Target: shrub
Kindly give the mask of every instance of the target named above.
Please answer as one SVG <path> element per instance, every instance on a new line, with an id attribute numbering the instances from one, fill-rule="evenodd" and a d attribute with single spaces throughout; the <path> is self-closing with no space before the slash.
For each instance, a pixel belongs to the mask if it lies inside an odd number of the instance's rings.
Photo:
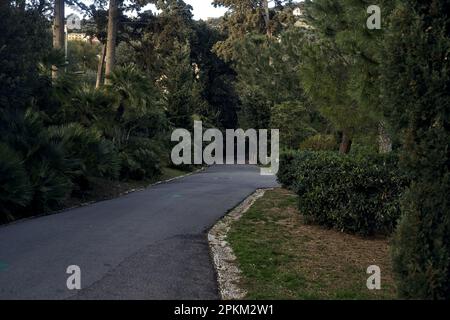
<path id="1" fill-rule="evenodd" d="M 130 179 L 141 180 L 147 178 L 157 177 L 162 174 L 161 165 L 158 155 L 158 151 L 154 141 L 149 139 L 141 138 L 135 138 L 130 141 L 120 153 L 121 168 L 120 175 L 122 179 Z"/>
<path id="2" fill-rule="evenodd" d="M 26 213 L 26 216 L 33 215 L 37 213 L 42 213 L 57 209 L 59 208 L 61 203 L 66 199 L 72 190 L 73 185 L 69 179 L 65 175 L 51 167 L 48 162 L 36 162 L 29 172 L 30 178 L 33 183 L 33 193 L 34 191 L 33 199 Z"/>
<path id="3" fill-rule="evenodd" d="M 335 137 L 331 135 L 318 134 L 308 138 L 300 144 L 300 149 L 304 150 L 319 151 L 330 151 L 337 150 L 338 148 L 338 144 Z"/>
<path id="4" fill-rule="evenodd" d="M 0 223 L 12 220 L 13 218 L 12 213 L 19 208 L 23 208 L 29 204 L 32 198 L 32 188 L 25 169 L 23 165 L 23 160 L 6 145 L 1 143 L 0 144 Z"/>
<path id="5" fill-rule="evenodd" d="M 291 150 L 281 152 L 280 157 L 280 163 L 279 170 L 277 176 L 278 182 L 284 187 L 293 190 L 295 187 L 296 179 L 296 175 L 297 169 L 299 165 L 299 162 L 312 155 L 312 152 L 306 151 L 302 152 Z"/>
<path id="6" fill-rule="evenodd" d="M 54 142 L 62 145 L 65 155 L 69 162 L 69 167 L 66 172 L 77 186 L 79 191 L 89 188 L 89 177 L 99 177 L 113 179 L 118 177 L 120 166 L 118 154 L 112 142 L 104 139 L 99 131 L 85 128 L 78 124 L 70 124 L 65 126 L 50 127 L 48 130 L 50 137 Z"/>
<path id="7" fill-rule="evenodd" d="M 48 132 L 44 126 L 41 114 L 30 109 L 23 114 L 14 114 L 4 115 L 0 132 L 9 145 L 22 160 L 20 162 L 25 170 L 31 186 L 32 197 L 31 201 L 24 210 L 18 210 L 14 212 L 14 218 L 17 218 L 49 210 L 56 209 L 58 206 L 70 193 L 72 186 L 69 179 L 64 172 L 68 169 L 69 162 L 65 157 L 64 151 L 61 145 L 51 139 Z"/>
<path id="8" fill-rule="evenodd" d="M 62 105 L 60 109 L 54 117 L 59 123 L 78 123 L 86 127 L 99 126 L 110 126 L 114 119 L 116 98 L 106 90 L 100 90 L 87 85 L 83 85 L 74 88 L 70 93 L 62 94 L 59 99 Z"/>
<path id="9" fill-rule="evenodd" d="M 362 156 L 354 157 L 333 152 L 300 152 L 296 154 L 289 156 L 291 168 L 280 169 L 281 179 L 299 194 L 299 207 L 307 223 L 317 224 L 347 232 L 368 235 L 379 233 L 387 234 L 393 231 L 400 214 L 399 203 L 399 197 L 404 188 L 406 181 L 397 168 L 397 161 L 394 155 L 385 156 L 381 155 Z"/>

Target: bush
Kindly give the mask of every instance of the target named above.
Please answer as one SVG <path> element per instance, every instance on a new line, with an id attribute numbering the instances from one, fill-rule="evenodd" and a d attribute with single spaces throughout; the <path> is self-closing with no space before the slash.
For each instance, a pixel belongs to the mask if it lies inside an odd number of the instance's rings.
<path id="1" fill-rule="evenodd" d="M 332 152 L 300 152 L 282 157 L 291 168 L 282 168 L 285 164 L 283 159 L 280 165 L 279 181 L 287 185 L 299 195 L 299 207 L 307 223 L 317 224 L 347 232 L 368 235 L 379 233 L 387 234 L 393 231 L 400 214 L 399 198 L 406 184 L 405 178 L 401 176 L 397 167 L 397 161 L 394 155 L 377 155 L 353 157 Z"/>
<path id="2" fill-rule="evenodd" d="M 3 114 L 3 119 L 0 132 L 2 137 L 15 152 L 20 159 L 19 163 L 23 165 L 31 185 L 32 197 L 31 201 L 24 210 L 18 210 L 14 211 L 14 218 L 18 218 L 58 208 L 59 204 L 69 196 L 72 186 L 71 182 L 64 172 L 68 169 L 69 162 L 65 157 L 64 150 L 60 144 L 50 139 L 49 133 L 44 126 L 41 114 L 30 109 L 23 114 Z"/>
<path id="3" fill-rule="evenodd" d="M 25 169 L 23 165 L 23 160 L 6 145 L 0 143 L 0 223 L 9 221 L 13 219 L 12 213 L 19 208 L 23 208 L 29 204 L 32 198 L 32 188 Z"/>
<path id="4" fill-rule="evenodd" d="M 117 100 L 114 95 L 105 90 L 100 90 L 87 85 L 77 86 L 68 81 L 68 84 L 64 83 L 63 82 L 64 88 L 74 85 L 75 86 L 70 93 L 62 94 L 59 100 L 62 105 L 54 117 L 58 123 L 78 123 L 86 127 L 98 127 L 111 126 L 115 115 L 116 109 L 114 106 Z M 62 79 L 58 79 L 57 84 L 62 81 Z M 53 91 L 59 91 L 56 87 Z"/>
<path id="5" fill-rule="evenodd" d="M 304 150 L 319 151 L 331 151 L 338 150 L 338 144 L 335 137 L 331 135 L 318 134 L 308 138 L 300 144 L 300 149 Z"/>
<path id="6" fill-rule="evenodd" d="M 89 188 L 89 177 L 99 177 L 103 178 L 116 179 L 119 174 L 120 164 L 118 155 L 113 143 L 101 137 L 101 133 L 94 129 L 87 129 L 78 124 L 70 124 L 65 126 L 51 127 L 48 130 L 50 138 L 56 143 L 61 144 L 64 150 L 65 155 L 69 162 L 69 167 L 66 171 L 66 173 L 76 185 L 79 191 Z"/>
<path id="7" fill-rule="evenodd" d="M 305 151 L 301 152 L 292 150 L 281 152 L 280 157 L 280 163 L 279 170 L 277 176 L 278 182 L 284 187 L 293 190 L 295 186 L 297 169 L 299 165 L 299 162 L 312 155 L 312 152 Z"/>
<path id="8" fill-rule="evenodd" d="M 30 178 L 33 183 L 33 190 L 34 194 L 33 199 L 30 205 L 27 209 L 26 216 L 33 215 L 37 213 L 42 213 L 54 210 L 60 208 L 61 203 L 69 196 L 71 191 L 72 191 L 73 185 L 69 179 L 65 175 L 51 167 L 48 162 L 36 162 L 29 172 Z"/>
<path id="9" fill-rule="evenodd" d="M 129 142 L 120 153 L 121 169 L 120 174 L 121 178 L 126 179 L 142 180 L 146 178 L 151 178 L 156 177 L 162 174 L 160 161 L 158 155 L 158 151 L 154 142 L 149 139 L 141 138 L 135 138 Z"/>

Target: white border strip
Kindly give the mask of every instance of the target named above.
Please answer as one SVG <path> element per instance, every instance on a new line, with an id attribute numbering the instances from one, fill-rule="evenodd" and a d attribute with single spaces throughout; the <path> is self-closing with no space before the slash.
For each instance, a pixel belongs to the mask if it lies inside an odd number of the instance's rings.
<path id="1" fill-rule="evenodd" d="M 256 200 L 260 198 L 264 195 L 266 190 L 273 190 L 271 189 L 257 189 L 253 194 L 248 197 L 212 227 L 208 233 L 208 239 L 210 250 L 217 276 L 219 290 L 219 294 L 222 300 L 239 300 L 245 298 L 247 292 L 238 286 L 241 280 L 241 271 L 238 266 L 234 252 L 227 240 L 228 233 L 233 222 L 238 221 L 247 210 L 254 204 Z"/>

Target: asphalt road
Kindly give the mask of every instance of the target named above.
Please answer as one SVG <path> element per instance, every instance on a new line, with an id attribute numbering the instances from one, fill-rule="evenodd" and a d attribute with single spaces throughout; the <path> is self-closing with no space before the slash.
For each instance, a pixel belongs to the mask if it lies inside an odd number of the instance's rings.
<path id="1" fill-rule="evenodd" d="M 257 166 L 213 166 L 199 173 L 122 197 L 53 215 L 26 220 L 6 226 L 0 226 L 0 299 L 218 299 L 215 276 L 206 238 L 206 231 L 228 211 L 238 204 L 256 189 L 276 186 L 275 177 L 260 176 Z M 81 270 L 81 290 L 69 290 L 66 285 L 67 277 L 66 270 L 69 265 L 78 265 Z"/>

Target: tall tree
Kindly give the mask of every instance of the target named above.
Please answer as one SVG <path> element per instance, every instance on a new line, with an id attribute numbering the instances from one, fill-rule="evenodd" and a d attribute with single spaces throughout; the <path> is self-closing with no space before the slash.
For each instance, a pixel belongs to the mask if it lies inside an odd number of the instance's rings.
<path id="1" fill-rule="evenodd" d="M 381 46 L 384 30 L 369 30 L 365 24 L 369 16 L 367 12 L 368 3 L 362 0 L 307 0 L 305 4 L 308 22 L 313 28 L 310 32 L 315 36 L 310 53 L 305 56 L 309 59 L 305 64 L 306 70 L 304 80 L 306 85 L 313 91 L 312 95 L 330 119 L 334 121 L 336 126 L 342 133 L 341 152 L 347 153 L 351 145 L 351 140 L 356 136 L 369 134 L 375 138 L 379 133 L 380 151 L 389 151 L 391 144 L 386 129 L 388 127 L 381 107 L 379 78 L 380 74 L 380 63 L 382 59 Z M 380 0 L 379 5 L 383 6 L 383 13 L 386 17 L 392 9 L 392 1 Z"/>
<path id="2" fill-rule="evenodd" d="M 281 69 L 286 70 L 291 66 L 284 68 L 283 63 L 278 64 L 283 55 L 279 50 L 276 43 L 284 30 L 293 24 L 292 8 L 289 1 L 276 1 L 276 7 L 269 8 L 269 1 L 253 0 L 217 0 L 213 3 L 218 6 L 223 6 L 229 9 L 221 23 L 222 29 L 227 35 L 225 39 L 217 42 L 214 47 L 214 52 L 225 61 L 230 62 L 237 74 L 236 91 L 238 92 L 241 104 L 241 109 L 239 113 L 239 125 L 243 127 L 262 128 L 267 128 L 270 123 L 271 110 L 275 104 L 282 101 L 280 89 L 286 93 L 282 88 L 282 73 Z M 288 72 L 287 79 L 292 75 Z"/>
<path id="3" fill-rule="evenodd" d="M 54 11 L 53 34 L 53 48 L 57 50 L 61 50 L 64 48 L 65 38 L 65 0 L 55 0 L 54 7 Z M 54 65 L 52 68 L 52 78 L 55 79 L 58 77 L 59 72 L 58 67 Z"/>
<path id="4" fill-rule="evenodd" d="M 261 1 L 257 0 L 214 0 L 213 4 L 216 6 L 222 6 L 228 9 L 223 21 L 222 26 L 228 33 L 228 37 L 224 40 L 218 42 L 215 46 L 215 50 L 221 58 L 227 61 L 239 59 L 239 53 L 235 46 L 249 33 L 256 33 L 263 34 L 266 32 L 265 13 Z"/>
<path id="5" fill-rule="evenodd" d="M 122 0 L 109 0 L 108 24 L 107 39 L 106 49 L 106 53 L 105 60 L 106 58 L 105 75 L 105 82 L 106 84 L 110 83 L 109 79 L 114 69 L 115 65 L 115 56 L 117 41 L 117 34 L 118 14 L 119 6 L 122 2 Z"/>
<path id="6" fill-rule="evenodd" d="M 175 41 L 172 53 L 165 60 L 165 73 L 160 83 L 164 92 L 164 97 L 166 104 L 168 119 L 173 127 L 189 129 L 193 128 L 193 113 L 194 109 L 192 91 L 193 93 L 193 77 L 194 75 L 190 59 L 190 45 L 176 42 Z"/>
<path id="7" fill-rule="evenodd" d="M 397 2 L 397 6 L 390 17 L 389 30 L 383 45 L 384 50 L 381 80 L 384 106 L 403 137 L 404 145 L 402 149 L 401 166 L 412 182 L 402 199 L 402 215 L 394 242 L 393 259 L 399 292 L 402 298 L 423 299 L 450 299 L 450 109 L 450 17 L 450 2 L 445 0 L 419 1 L 403 0 Z"/>
<path id="8" fill-rule="evenodd" d="M 0 6 L 0 55 L 0 110 L 8 110 L 8 112 L 18 112 L 28 105 L 32 97 L 36 98 L 45 91 L 40 89 L 48 83 L 44 79 L 44 75 L 39 72 L 39 65 L 44 65 L 44 61 L 49 55 L 52 48 L 52 32 L 51 17 L 46 17 L 42 15 L 40 8 L 31 6 L 27 9 L 23 9 L 15 3 L 11 1 L 1 1 Z M 51 66 L 45 63 L 45 67 L 49 70 Z M 51 6 L 51 12 L 54 6 Z"/>
<path id="9" fill-rule="evenodd" d="M 239 51 L 234 47 L 250 33 L 272 35 L 276 35 L 285 28 L 287 22 L 286 20 L 287 16 L 282 12 L 286 12 L 284 9 L 296 7 L 291 0 L 274 0 L 274 6 L 269 7 L 269 0 L 213 0 L 214 6 L 221 6 L 227 8 L 228 10 L 224 17 L 221 25 L 222 29 L 228 33 L 228 37 L 224 40 L 217 43 L 215 49 L 219 56 L 227 61 L 231 61 L 239 59 Z"/>
<path id="10" fill-rule="evenodd" d="M 230 64 L 225 62 L 211 50 L 216 42 L 224 39 L 225 34 L 213 26 L 210 22 L 199 21 L 194 24 L 195 34 L 192 41 L 191 48 L 191 56 L 192 60 L 198 67 L 198 71 L 195 80 L 201 88 L 200 95 L 206 103 L 200 103 L 199 105 L 205 108 L 196 111 L 202 118 L 204 122 L 218 128 L 227 129 L 237 128 L 238 124 L 237 120 L 238 96 L 234 87 L 236 75 Z"/>
<path id="11" fill-rule="evenodd" d="M 270 27 L 270 13 L 268 0 L 263 0 L 264 18 L 266 30 L 266 34 L 269 36 L 273 35 L 272 34 Z"/>

